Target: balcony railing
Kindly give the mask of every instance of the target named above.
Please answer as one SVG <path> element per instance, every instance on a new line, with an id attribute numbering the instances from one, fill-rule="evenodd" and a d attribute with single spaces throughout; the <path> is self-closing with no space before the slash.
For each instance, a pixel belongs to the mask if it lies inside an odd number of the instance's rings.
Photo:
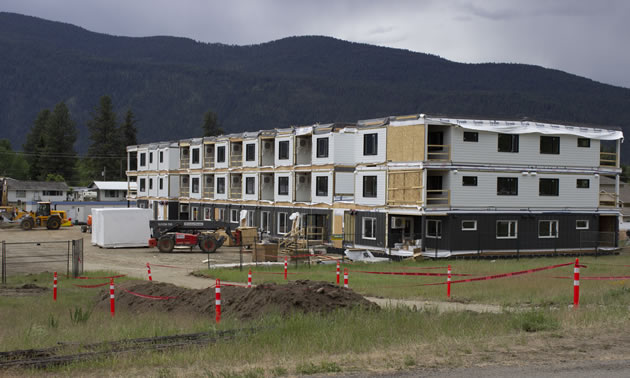
<path id="1" fill-rule="evenodd" d="M 242 197 L 242 188 L 241 186 L 237 186 L 237 187 L 232 186 L 230 189 L 230 194 L 229 198 L 232 199 L 241 199 Z"/>
<path id="2" fill-rule="evenodd" d="M 600 166 L 608 166 L 617 167 L 617 153 L 615 152 L 600 152 Z"/>
<path id="3" fill-rule="evenodd" d="M 611 193 L 604 191 L 600 191 L 599 198 L 599 206 L 602 207 L 617 207 L 618 205 L 618 197 L 615 193 Z"/>
<path id="4" fill-rule="evenodd" d="M 241 167 L 242 165 L 242 155 L 232 155 L 230 158 L 230 167 Z"/>
<path id="5" fill-rule="evenodd" d="M 427 160 L 444 161 L 451 161 L 450 150 L 450 145 L 427 145 Z"/>
<path id="6" fill-rule="evenodd" d="M 209 157 L 207 155 L 204 159 L 204 168 L 214 168 L 214 157 L 213 155 Z"/>
<path id="7" fill-rule="evenodd" d="M 189 162 L 188 155 L 184 156 L 180 159 L 180 168 L 183 169 L 188 169 L 189 167 Z"/>
<path id="8" fill-rule="evenodd" d="M 426 202 L 427 206 L 432 207 L 450 207 L 450 190 L 446 189 L 442 189 L 440 190 L 427 190 L 427 195 Z"/>
<path id="9" fill-rule="evenodd" d="M 205 186 L 203 193 L 203 197 L 206 198 L 210 199 L 214 198 L 214 186 L 207 186 L 206 188 Z"/>

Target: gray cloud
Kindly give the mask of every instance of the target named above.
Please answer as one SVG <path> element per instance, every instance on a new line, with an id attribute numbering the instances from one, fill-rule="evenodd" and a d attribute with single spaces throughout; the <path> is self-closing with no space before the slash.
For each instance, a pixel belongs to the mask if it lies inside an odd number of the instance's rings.
<path id="1" fill-rule="evenodd" d="M 615 85 L 630 87 L 630 77 L 627 73 L 630 57 L 626 40 L 630 33 L 630 1 L 624 0 L 450 0 L 404 0 L 400 1 L 358 0 L 240 0 L 222 1 L 200 0 L 111 0 L 107 1 L 69 0 L 3 0 L 0 9 L 74 24 L 90 30 L 109 34 L 135 36 L 168 35 L 187 37 L 201 41 L 234 44 L 255 44 L 294 35 L 326 35 L 343 39 L 430 53 L 461 62 L 509 62 L 533 64 L 565 71 Z"/>

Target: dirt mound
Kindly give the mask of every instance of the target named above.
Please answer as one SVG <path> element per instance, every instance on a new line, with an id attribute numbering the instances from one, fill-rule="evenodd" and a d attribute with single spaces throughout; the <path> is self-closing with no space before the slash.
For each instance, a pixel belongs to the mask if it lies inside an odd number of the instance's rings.
<path id="1" fill-rule="evenodd" d="M 284 285 L 270 284 L 262 284 L 250 289 L 232 286 L 222 286 L 222 315 L 242 319 L 254 319 L 271 312 L 287 315 L 296 312 L 310 313 L 308 312 L 326 313 L 336 309 L 358 307 L 375 310 L 378 306 L 350 290 L 325 282 L 298 280 Z M 152 310 L 161 312 L 186 313 L 194 312 L 214 316 L 215 306 L 215 288 L 198 290 L 183 288 L 171 284 L 128 281 L 116 286 L 116 308 L 141 313 Z M 109 291 L 101 295 L 98 306 L 103 309 L 109 309 Z M 140 297 L 129 293 L 128 291 L 150 296 L 169 297 L 177 297 L 171 299 L 159 300 Z"/>

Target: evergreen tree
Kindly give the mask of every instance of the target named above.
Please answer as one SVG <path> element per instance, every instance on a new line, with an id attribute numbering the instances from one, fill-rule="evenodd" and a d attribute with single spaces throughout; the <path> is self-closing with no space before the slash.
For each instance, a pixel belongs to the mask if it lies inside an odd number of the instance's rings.
<path id="1" fill-rule="evenodd" d="M 137 130 L 135 126 L 136 121 L 133 113 L 130 109 L 126 113 L 124 121 L 120 128 L 120 132 L 122 139 L 120 154 L 121 156 L 125 156 L 124 161 L 124 169 L 128 168 L 128 156 L 126 151 L 126 147 L 132 145 L 137 145 Z"/>
<path id="2" fill-rule="evenodd" d="M 121 174 L 122 164 L 121 145 L 123 144 L 121 136 L 116 124 L 116 115 L 113 110 L 112 99 L 106 95 L 100 98 L 99 104 L 95 109 L 92 120 L 88 121 L 88 128 L 90 132 L 90 138 L 92 142 L 88 149 L 88 154 L 90 158 L 89 172 L 91 177 L 95 180 L 117 180 L 122 179 Z"/>
<path id="3" fill-rule="evenodd" d="M 43 136 L 44 147 L 42 153 L 42 175 L 38 179 L 43 180 L 51 174 L 60 176 L 66 180 L 66 182 L 70 182 L 74 179 L 77 156 L 74 146 L 77 138 L 77 132 L 75 123 L 71 118 L 69 108 L 62 102 L 57 104 L 47 120 Z"/>
<path id="4" fill-rule="evenodd" d="M 0 176 L 9 177 L 20 180 L 24 180 L 28 179 L 28 164 L 24 157 L 14 152 L 11 147 L 10 141 L 7 139 L 0 139 Z"/>
<path id="5" fill-rule="evenodd" d="M 210 110 L 205 113 L 204 118 L 203 125 L 202 123 L 203 136 L 215 136 L 222 135 L 224 132 L 220 126 L 217 114 Z"/>
<path id="6" fill-rule="evenodd" d="M 50 109 L 42 109 L 38 115 L 30 131 L 26 137 L 26 142 L 23 146 L 23 150 L 26 154 L 26 160 L 28 163 L 28 177 L 32 180 L 41 180 L 45 175 L 43 168 L 45 157 L 41 156 L 45 146 L 44 135 L 47 123 L 50 116 Z"/>

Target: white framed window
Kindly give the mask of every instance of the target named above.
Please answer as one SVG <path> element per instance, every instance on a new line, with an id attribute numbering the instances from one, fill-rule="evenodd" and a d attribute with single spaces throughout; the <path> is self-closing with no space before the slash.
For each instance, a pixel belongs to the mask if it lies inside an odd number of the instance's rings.
<path id="1" fill-rule="evenodd" d="M 235 223 L 239 223 L 239 210 L 237 209 L 231 209 L 230 212 L 230 222 Z"/>
<path id="2" fill-rule="evenodd" d="M 376 218 L 370 217 L 365 217 L 363 218 L 362 219 L 362 239 L 376 240 Z"/>
<path id="3" fill-rule="evenodd" d="M 463 231 L 476 231 L 477 229 L 477 221 L 475 220 L 462 220 L 461 225 L 462 232 Z"/>
<path id="4" fill-rule="evenodd" d="M 212 212 L 210 207 L 205 207 L 204 210 L 204 220 L 206 220 L 207 221 L 212 219 Z"/>
<path id="5" fill-rule="evenodd" d="M 558 228 L 559 220 L 540 220 L 538 223 L 538 238 L 558 238 Z"/>
<path id="6" fill-rule="evenodd" d="M 518 222 L 515 220 L 500 220 L 496 222 L 496 239 L 513 239 L 517 238 L 518 226 Z"/>
<path id="7" fill-rule="evenodd" d="M 279 213 L 278 214 L 278 225 L 277 230 L 278 228 L 278 234 L 283 234 L 287 233 L 287 226 L 288 214 L 285 212 L 281 212 Z"/>
<path id="8" fill-rule="evenodd" d="M 270 231 L 269 218 L 269 211 L 262 211 L 261 214 L 261 220 L 260 227 L 263 232 L 268 232 Z"/>
<path id="9" fill-rule="evenodd" d="M 183 213 L 188 213 L 189 211 L 189 205 L 187 204 L 180 204 L 180 212 Z"/>
<path id="10" fill-rule="evenodd" d="M 191 220 L 199 220 L 199 207 L 197 206 L 192 206 L 191 209 Z"/>
<path id="11" fill-rule="evenodd" d="M 431 220 L 427 220 L 426 224 L 427 228 L 426 234 L 427 238 L 434 238 L 441 239 L 442 235 L 442 221 L 440 220 L 433 220 L 429 219 Z"/>
<path id="12" fill-rule="evenodd" d="M 16 197 L 19 198 L 26 198 L 26 191 L 24 190 L 16 190 Z"/>
<path id="13" fill-rule="evenodd" d="M 224 208 L 219 208 L 218 216 L 218 220 L 221 221 L 226 221 L 226 209 Z"/>
<path id="14" fill-rule="evenodd" d="M 589 229 L 589 220 L 576 220 L 576 229 L 581 230 L 585 230 Z"/>

